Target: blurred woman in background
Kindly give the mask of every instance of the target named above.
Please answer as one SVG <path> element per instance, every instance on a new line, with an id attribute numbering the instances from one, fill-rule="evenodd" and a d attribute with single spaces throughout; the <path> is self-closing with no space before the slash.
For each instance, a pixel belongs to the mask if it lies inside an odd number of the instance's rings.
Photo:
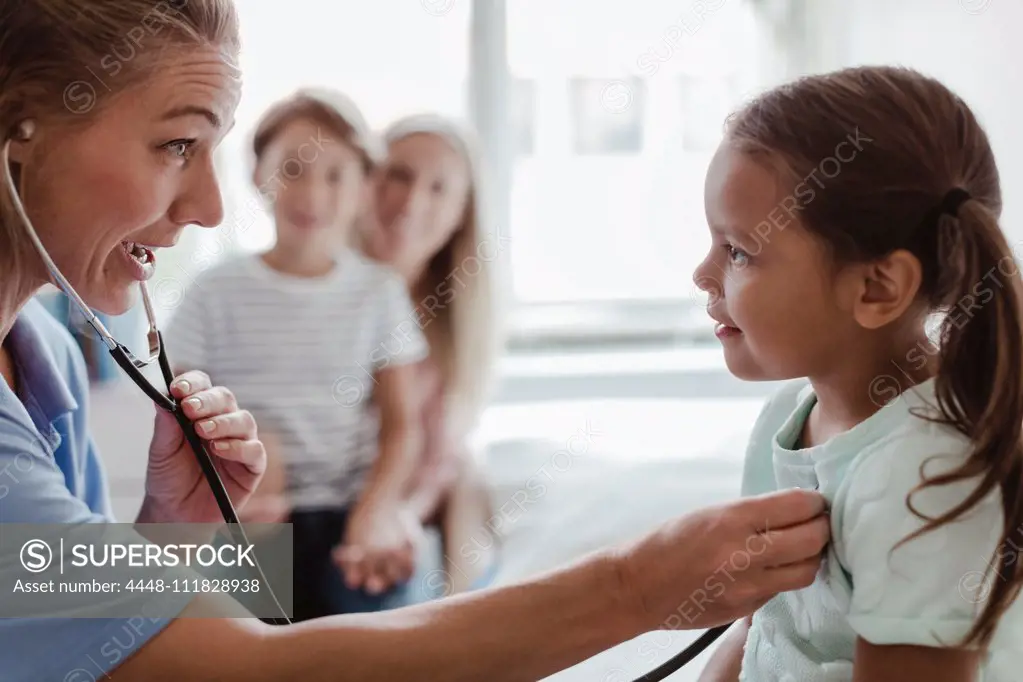
<path id="1" fill-rule="evenodd" d="M 494 358 L 498 347 L 493 275 L 502 245 L 496 233 L 485 232 L 480 216 L 479 183 L 473 143 L 468 132 L 444 117 L 420 114 L 394 122 L 385 132 L 386 158 L 377 168 L 369 210 L 360 233 L 364 253 L 396 270 L 407 284 L 417 323 L 429 343 L 429 357 L 418 363 L 413 399 L 423 437 L 416 477 L 407 501 L 424 524 L 437 524 L 441 528 L 447 564 L 445 589 L 456 593 L 485 582 L 494 567 L 498 542 L 486 524 L 490 515 L 489 498 L 468 441 L 487 396 Z"/>

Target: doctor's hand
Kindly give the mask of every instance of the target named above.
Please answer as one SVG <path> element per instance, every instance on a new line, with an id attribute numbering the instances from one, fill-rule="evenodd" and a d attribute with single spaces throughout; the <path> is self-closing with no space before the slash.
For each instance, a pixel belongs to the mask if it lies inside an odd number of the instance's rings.
<path id="1" fill-rule="evenodd" d="M 821 553 L 829 538 L 830 523 L 823 497 L 811 490 L 788 490 L 703 509 L 670 522 L 620 551 L 615 558 L 629 611 L 637 616 L 640 631 L 659 629 L 696 629 L 722 625 L 752 613 L 778 593 L 803 588 L 813 583 L 820 564 Z"/>
<path id="2" fill-rule="evenodd" d="M 346 585 L 351 589 L 362 588 L 370 594 L 380 594 L 395 585 L 408 581 L 412 576 L 415 566 L 416 551 L 423 536 L 423 529 L 417 517 L 409 507 L 397 501 L 376 500 L 372 496 L 362 499 L 353 509 L 341 543 L 334 551 L 333 559 L 344 575 Z"/>
<path id="3" fill-rule="evenodd" d="M 202 371 L 190 371 L 179 375 L 171 385 L 171 394 L 182 403 L 184 414 L 195 423 L 197 433 L 204 443 L 235 507 L 240 508 L 254 491 L 266 467 L 266 455 L 263 445 L 257 438 L 256 424 L 251 414 L 238 408 L 234 395 L 226 388 L 212 386 L 210 378 Z M 142 523 L 168 522 L 187 523 L 219 523 L 223 521 L 219 508 L 196 458 L 174 416 L 158 407 L 146 474 L 146 495 L 138 521 Z"/>

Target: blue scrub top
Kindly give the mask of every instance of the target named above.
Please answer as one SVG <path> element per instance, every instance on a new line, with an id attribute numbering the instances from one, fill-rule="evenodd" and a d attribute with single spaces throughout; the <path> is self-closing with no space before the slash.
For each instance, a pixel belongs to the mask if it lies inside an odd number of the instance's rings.
<path id="1" fill-rule="evenodd" d="M 70 334 L 34 299 L 22 309 L 7 339 L 14 358 L 20 396 L 15 394 L 5 381 L 0 380 L 0 523 L 89 523 L 113 521 L 104 471 L 88 429 L 88 378 L 82 354 Z M 119 619 L 42 619 L 0 618 L 0 679 L 9 682 L 51 680 L 77 682 L 100 680 L 165 627 L 171 619 L 142 617 Z"/>

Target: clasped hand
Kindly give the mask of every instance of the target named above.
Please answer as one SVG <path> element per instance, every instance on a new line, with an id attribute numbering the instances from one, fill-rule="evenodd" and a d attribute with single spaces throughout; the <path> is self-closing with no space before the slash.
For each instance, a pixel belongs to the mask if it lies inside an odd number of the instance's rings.
<path id="1" fill-rule="evenodd" d="M 351 589 L 362 588 L 370 594 L 381 594 L 391 587 L 409 580 L 415 568 L 416 553 L 423 536 L 423 530 L 418 518 L 407 506 L 396 500 L 366 497 L 355 506 L 349 518 L 342 542 L 334 550 L 333 559 L 343 574 L 347 586 Z"/>

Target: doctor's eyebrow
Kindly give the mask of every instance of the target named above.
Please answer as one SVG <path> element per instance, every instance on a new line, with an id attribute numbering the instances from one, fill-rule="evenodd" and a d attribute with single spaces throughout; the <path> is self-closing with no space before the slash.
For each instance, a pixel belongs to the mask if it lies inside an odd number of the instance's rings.
<path id="1" fill-rule="evenodd" d="M 215 129 L 220 129 L 222 126 L 222 120 L 211 110 L 201 106 L 191 105 L 185 105 L 170 109 L 161 116 L 160 120 L 165 121 L 188 116 L 193 116 L 198 115 L 208 120 Z"/>

